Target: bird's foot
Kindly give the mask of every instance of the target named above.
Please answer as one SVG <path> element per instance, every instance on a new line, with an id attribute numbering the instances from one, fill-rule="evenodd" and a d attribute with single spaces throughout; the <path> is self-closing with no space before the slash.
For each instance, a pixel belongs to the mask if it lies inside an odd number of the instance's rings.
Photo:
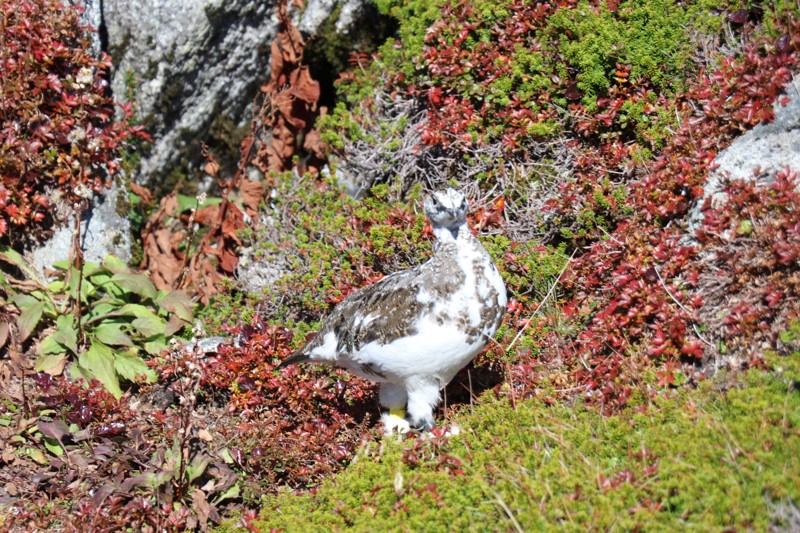
<path id="1" fill-rule="evenodd" d="M 394 434 L 403 435 L 412 429 L 410 423 L 405 417 L 405 410 L 402 408 L 390 408 L 389 413 L 384 413 L 381 418 L 384 428 L 384 435 L 390 435 Z"/>

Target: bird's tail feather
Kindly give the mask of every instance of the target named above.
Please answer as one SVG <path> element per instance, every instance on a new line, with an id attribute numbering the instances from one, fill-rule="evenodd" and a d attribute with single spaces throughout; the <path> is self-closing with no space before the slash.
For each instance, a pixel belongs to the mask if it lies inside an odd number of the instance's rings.
<path id="1" fill-rule="evenodd" d="M 309 359 L 309 355 L 303 352 L 299 351 L 280 363 L 275 369 L 278 370 L 293 364 L 298 363 L 305 361 Z"/>

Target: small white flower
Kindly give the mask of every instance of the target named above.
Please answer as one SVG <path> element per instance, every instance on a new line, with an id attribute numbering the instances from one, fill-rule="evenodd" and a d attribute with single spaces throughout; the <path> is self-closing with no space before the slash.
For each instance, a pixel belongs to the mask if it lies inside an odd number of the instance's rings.
<path id="1" fill-rule="evenodd" d="M 91 199 L 93 195 L 92 190 L 83 183 L 79 183 L 74 187 L 73 192 L 77 197 L 85 199 Z"/>
<path id="2" fill-rule="evenodd" d="M 202 324 L 203 323 L 198 320 L 194 325 L 192 329 L 192 333 L 196 336 L 199 337 L 203 337 L 207 334 L 206 333 Z"/>
<path id="3" fill-rule="evenodd" d="M 92 70 L 86 67 L 84 67 L 79 70 L 78 74 L 75 79 L 75 83 L 80 87 L 84 87 L 93 83 L 94 77 Z"/>
<path id="4" fill-rule="evenodd" d="M 70 131 L 70 132 L 67 136 L 67 140 L 73 145 L 84 140 L 86 137 L 85 131 L 82 127 L 77 127 Z"/>

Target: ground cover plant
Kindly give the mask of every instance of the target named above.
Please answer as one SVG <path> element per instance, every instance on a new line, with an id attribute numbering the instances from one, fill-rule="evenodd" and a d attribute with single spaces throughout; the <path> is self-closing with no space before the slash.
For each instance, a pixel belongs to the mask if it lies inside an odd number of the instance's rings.
<path id="1" fill-rule="evenodd" d="M 96 379 L 117 399 L 123 394 L 119 382 L 124 379 L 132 383 L 155 380 L 155 374 L 139 356 L 140 350 L 153 356 L 167 349 L 167 339 L 173 338 L 192 323 L 194 305 L 187 293 L 158 291 L 146 275 L 131 272 L 125 263 L 113 256 L 108 256 L 102 265 L 85 261 L 80 270 L 68 262 L 58 262 L 52 266 L 60 270 L 49 284 L 26 265 L 22 256 L 8 248 L 0 248 L 0 259 L 27 273 L 31 278 L 20 280 L 0 273 L 0 288 L 6 311 L 0 326 L 5 333 L 3 343 L 8 342 L 8 331 L 15 330 L 11 340 L 14 352 L 27 351 L 33 344 L 38 357 L 34 365 L 34 371 L 53 376 L 61 375 L 71 358 L 78 358 L 69 368 L 73 376 L 89 382 Z"/>
<path id="2" fill-rule="evenodd" d="M 344 101 L 323 124 L 323 139 L 345 138 L 334 145 L 348 162 L 341 163 L 351 176 L 361 171 L 361 157 L 375 159 L 368 149 L 383 151 L 390 181 L 394 155 L 367 117 L 386 108 L 363 94 L 379 80 L 385 91 L 421 102 L 425 118 L 406 117 L 421 134 L 420 151 L 429 157 L 428 165 L 456 170 L 445 177 L 457 180 L 463 167 L 489 158 L 491 169 L 467 178 L 482 190 L 506 193 L 504 219 L 516 234 L 534 235 L 574 257 L 562 281 L 560 329 L 534 328 L 532 342 L 545 348 L 534 363 L 519 357 L 518 383 L 541 384 L 541 369 L 608 410 L 623 406 L 644 366 L 663 364 L 665 380 L 674 361 L 693 362 L 702 369 L 719 354 L 717 343 L 702 334 L 703 287 L 696 286 L 706 245 L 687 244 L 684 222 L 691 206 L 698 202 L 715 156 L 743 131 L 772 118 L 772 109 L 796 64 L 796 13 L 784 5 L 746 10 L 724 3 L 557 2 L 544 4 L 508 3 L 505 9 L 484 9 L 480 3 L 445 2 L 440 17 L 433 19 L 428 2 L 386 3 L 383 8 L 401 18 L 402 47 L 389 42 L 373 65 L 384 72 L 386 64 L 397 65 L 394 78 L 357 74 L 342 79 L 342 90 L 361 99 L 354 103 Z M 785 318 L 798 315 L 797 304 L 786 300 Z M 394 128 L 401 127 L 393 107 L 385 120 Z M 521 307 L 521 314 L 530 316 L 535 309 Z M 780 208 L 767 215 L 781 220 Z M 775 329 L 788 327 L 784 319 Z"/>
<path id="3" fill-rule="evenodd" d="M 111 59 L 106 53 L 94 58 L 89 37 L 80 23 L 78 10 L 64 9 L 59 1 L 41 1 L 5 0 L 0 5 L 3 19 L 2 42 L 0 48 L 3 75 L 0 79 L 0 143 L 2 150 L 0 169 L 3 179 L 0 189 L 0 237 L 6 242 L 43 231 L 56 219 L 62 222 L 74 211 L 74 203 L 82 203 L 109 184 L 109 180 L 120 168 L 127 138 L 148 137 L 141 127 L 129 124 L 130 106 L 116 106 L 107 93 L 108 84 L 105 78 Z M 121 121 L 114 116 L 119 108 L 125 117 Z"/>
<path id="4" fill-rule="evenodd" d="M 798 295 L 797 168 L 754 181 L 743 175 L 723 182 L 726 204 L 708 202 L 696 231 L 685 224 L 719 152 L 743 132 L 770 119 L 797 64 L 800 23 L 791 3 L 739 5 L 721 0 L 690 2 L 415 2 L 379 1 L 379 9 L 397 19 L 398 34 L 372 56 L 354 52 L 331 112 L 318 118 L 319 89 L 303 59 L 305 42 L 282 3 L 269 80 L 265 80 L 236 173 L 229 177 L 207 149 L 205 171 L 219 185 L 212 195 L 189 196 L 178 190 L 158 200 L 133 184 L 142 219 L 143 270 L 110 260 L 101 265 L 84 262 L 76 245 L 71 258 L 41 280 L 12 246 L 0 251 L 0 529 L 222 529 L 407 528 L 503 527 L 734 528 L 797 528 L 797 469 Z M 436 420 L 461 425 L 461 435 L 382 439 L 374 385 L 340 370 L 300 365 L 276 373 L 274 367 L 313 334 L 322 317 L 354 290 L 429 257 L 432 238 L 419 207 L 424 188 L 447 184 L 463 187 L 471 200 L 470 223 L 500 268 L 509 290 L 508 313 L 494 343 L 447 388 Z M 38 147 L 8 136 L 9 164 L 1 167 L 8 195 L 0 210 L 34 201 L 24 220 L 48 223 L 38 191 L 65 188 L 68 211 L 81 210 L 116 167 L 136 129 L 114 121 L 100 82 L 72 82 L 91 61 L 73 10 L 42 10 L 51 3 L 7 3 L 3 39 L 30 36 L 3 57 L 4 83 L 41 85 L 44 102 L 65 98 L 62 135 L 27 121 Z M 84 120 L 109 142 L 88 155 L 65 128 Z M 17 132 L 16 93 L 3 90 L 6 135 Z M 37 54 L 39 37 L 58 54 Z M 750 372 L 711 374 L 725 366 Z M 20 167 L 47 171 L 19 177 Z M 6 233 L 2 244 L 20 245 Z"/>
<path id="5" fill-rule="evenodd" d="M 459 416 L 465 430 L 455 438 L 438 436 L 428 439 L 385 440 L 361 449 L 356 462 L 341 475 L 328 480 L 311 493 L 298 496 L 288 493 L 268 497 L 268 509 L 257 524 L 260 530 L 281 529 L 288 531 L 316 529 L 365 531 L 379 528 L 436 531 L 467 530 L 521 530 L 557 527 L 568 532 L 590 529 L 650 530 L 655 529 L 791 529 L 797 526 L 798 466 L 798 395 L 784 381 L 766 372 L 754 370 L 734 380 L 730 376 L 705 382 L 696 390 L 673 390 L 657 399 L 626 408 L 608 418 L 582 404 L 547 406 L 537 401 L 524 401 L 512 406 L 506 397 L 486 396 L 480 406 Z"/>

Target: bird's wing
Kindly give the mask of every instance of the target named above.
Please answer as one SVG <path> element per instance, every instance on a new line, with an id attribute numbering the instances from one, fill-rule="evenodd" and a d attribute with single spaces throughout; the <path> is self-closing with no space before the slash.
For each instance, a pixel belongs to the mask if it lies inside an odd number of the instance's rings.
<path id="1" fill-rule="evenodd" d="M 354 353 L 366 344 L 375 341 L 381 344 L 385 344 L 396 338 L 414 334 L 417 318 L 427 305 L 418 301 L 418 295 L 422 281 L 416 269 L 395 273 L 370 286 L 355 292 L 338 305 L 325 321 L 316 337 L 296 353 L 296 357 L 301 361 L 303 355 L 308 355 L 313 360 L 326 359 L 332 362 L 340 355 Z M 335 347 L 330 336 L 331 332 L 335 337 Z"/>

